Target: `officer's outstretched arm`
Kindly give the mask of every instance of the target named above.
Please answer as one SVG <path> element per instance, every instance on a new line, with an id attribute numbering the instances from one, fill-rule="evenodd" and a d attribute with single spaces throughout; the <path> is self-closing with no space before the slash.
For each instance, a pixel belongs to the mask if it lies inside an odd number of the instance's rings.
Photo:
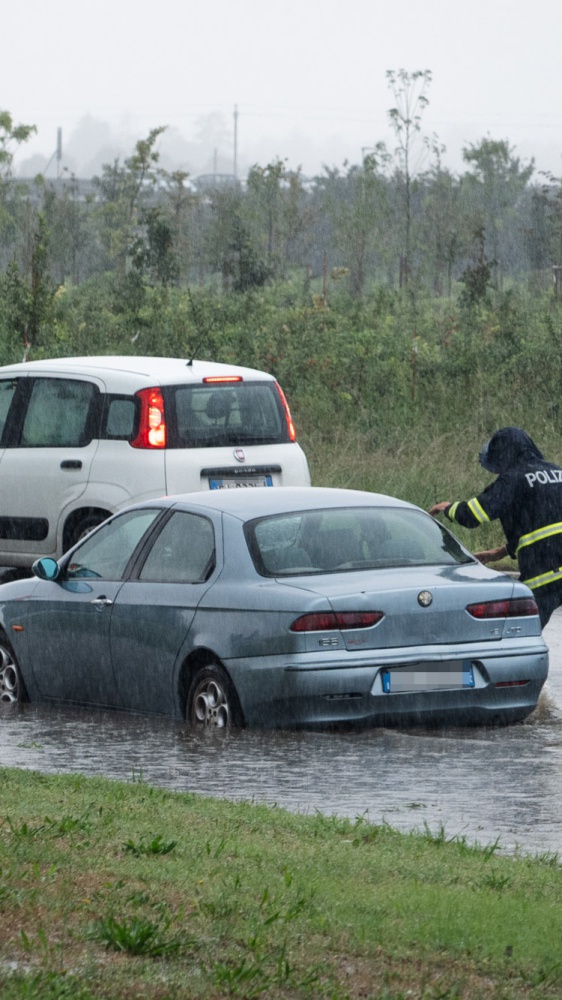
<path id="1" fill-rule="evenodd" d="M 507 546 L 504 545 L 497 548 L 474 553 L 475 558 L 484 564 L 491 562 L 497 561 L 507 556 Z"/>

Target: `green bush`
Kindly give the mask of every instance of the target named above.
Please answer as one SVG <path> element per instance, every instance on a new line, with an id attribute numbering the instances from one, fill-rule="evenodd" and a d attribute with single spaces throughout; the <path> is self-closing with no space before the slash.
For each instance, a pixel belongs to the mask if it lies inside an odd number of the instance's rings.
<path id="1" fill-rule="evenodd" d="M 545 293 L 533 296 L 521 285 L 466 306 L 452 299 L 434 299 L 421 292 L 403 294 L 377 289 L 361 302 L 333 289 L 327 299 L 294 279 L 241 294 L 222 294 L 208 287 L 188 289 L 139 286 L 116 274 L 98 276 L 78 286 L 62 286 L 55 295 L 51 326 L 41 328 L 30 357 L 95 354 L 134 354 L 201 358 L 269 370 L 278 378 L 289 400 L 316 484 L 350 486 L 394 493 L 425 507 L 437 499 L 455 499 L 478 491 L 488 480 L 476 461 L 478 446 L 500 426 L 522 424 L 550 459 L 562 462 L 561 365 L 562 313 Z M 10 309 L 3 308 L 0 296 L 0 360 L 4 363 L 21 360 L 23 346 L 10 325 Z M 487 534 L 496 537 L 498 529 L 492 525 Z"/>

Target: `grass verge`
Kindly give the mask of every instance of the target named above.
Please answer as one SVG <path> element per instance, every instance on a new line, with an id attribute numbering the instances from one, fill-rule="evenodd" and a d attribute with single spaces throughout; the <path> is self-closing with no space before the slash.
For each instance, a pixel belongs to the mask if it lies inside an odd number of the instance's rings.
<path id="1" fill-rule="evenodd" d="M 3 1000 L 38 997 L 46 1000 L 108 998 L 113 1000 L 239 997 L 304 997 L 404 999 L 559 997 L 562 990 L 562 872 L 556 854 L 533 858 L 500 856 L 497 844 L 481 848 L 440 831 L 404 835 L 384 826 L 320 815 L 300 816 L 269 807 L 174 793 L 137 783 L 125 784 L 76 776 L 48 776 L 12 769 L 0 769 L 0 995 Z"/>

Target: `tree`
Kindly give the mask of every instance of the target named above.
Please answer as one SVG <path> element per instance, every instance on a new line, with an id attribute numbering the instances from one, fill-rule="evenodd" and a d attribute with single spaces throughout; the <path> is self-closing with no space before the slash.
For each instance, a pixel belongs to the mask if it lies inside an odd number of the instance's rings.
<path id="1" fill-rule="evenodd" d="M 36 126 L 19 124 L 15 125 L 11 115 L 8 111 L 0 110 L 0 177 L 5 177 L 10 174 L 15 148 L 21 144 L 28 141 L 31 135 L 37 131 Z"/>
<path id="2" fill-rule="evenodd" d="M 243 221 L 239 218 L 235 220 L 232 245 L 233 254 L 232 263 L 233 291 L 244 292 L 264 285 L 271 276 L 271 269 L 259 256 L 254 247 L 248 230 Z"/>
<path id="3" fill-rule="evenodd" d="M 233 245 L 235 241 L 235 234 L 240 214 L 242 199 L 242 193 L 238 187 L 224 186 L 209 189 L 210 214 L 209 223 L 205 230 L 205 265 L 212 273 L 220 272 L 223 291 L 227 291 L 231 285 L 234 265 L 233 260 Z"/>
<path id="4" fill-rule="evenodd" d="M 500 268 L 506 265 L 516 268 L 520 260 L 521 235 L 518 231 L 514 240 L 513 226 L 517 224 L 517 213 L 525 190 L 534 170 L 534 160 L 524 166 L 506 140 L 494 140 L 489 136 L 476 143 L 463 147 L 463 160 L 472 167 L 472 172 L 467 175 L 467 181 L 471 184 L 473 201 L 476 212 L 474 228 L 484 228 L 490 255 L 497 261 Z"/>
<path id="5" fill-rule="evenodd" d="M 130 251 L 138 236 L 138 208 L 147 203 L 154 194 L 162 173 L 158 167 L 159 153 L 155 147 L 159 137 L 165 130 L 165 126 L 151 129 L 147 138 L 137 142 L 133 154 L 121 165 L 118 160 L 104 166 L 101 177 L 93 177 L 93 183 L 101 198 L 101 232 L 110 262 L 116 261 L 122 277 L 125 272 Z"/>
<path id="6" fill-rule="evenodd" d="M 96 258 L 96 250 L 99 244 L 96 233 L 92 230 L 90 206 L 80 200 L 78 181 L 73 174 L 62 185 L 46 184 L 42 177 L 35 178 L 35 186 L 38 196 L 43 195 L 43 209 L 49 232 L 49 253 L 51 270 L 58 283 L 62 285 L 71 280 L 75 285 L 100 263 Z"/>
<path id="7" fill-rule="evenodd" d="M 395 71 L 389 69 L 386 73 L 388 85 L 394 95 L 395 105 L 388 110 L 388 117 L 398 143 L 395 152 L 398 163 L 397 181 L 402 190 L 403 216 L 403 258 L 401 262 L 401 284 L 407 284 L 411 276 L 412 260 L 412 186 L 421 161 L 418 149 L 422 115 L 429 102 L 426 92 L 431 84 L 432 75 L 430 70 L 420 70 L 409 72 L 403 69 Z"/>
<path id="8" fill-rule="evenodd" d="M 182 280 L 189 282 L 192 262 L 196 249 L 195 242 L 200 241 L 199 224 L 201 220 L 201 199 L 188 184 L 189 173 L 178 170 L 170 173 L 163 172 L 162 179 L 165 186 L 165 200 L 172 228 L 173 240 L 173 246 L 177 267 L 177 279 L 181 285 Z"/>
<path id="9" fill-rule="evenodd" d="M 485 251 L 485 233 L 483 227 L 474 232 L 477 248 L 477 257 L 475 263 L 466 267 L 460 279 L 465 286 L 460 297 L 461 305 L 472 307 L 484 302 L 487 297 L 493 271 L 497 261 L 487 259 Z"/>
<path id="10" fill-rule="evenodd" d="M 439 158 L 436 166 L 423 176 L 423 182 L 421 194 L 420 230 L 421 242 L 424 248 L 423 259 L 427 275 L 432 279 L 433 291 L 438 295 L 451 295 L 455 266 L 461 257 L 466 257 L 469 247 L 466 235 L 470 228 L 470 219 L 463 193 L 462 182 L 448 170 L 442 167 Z"/>
<path id="11" fill-rule="evenodd" d="M 523 224 L 523 242 L 526 253 L 526 263 L 530 270 L 529 276 L 531 287 L 538 291 L 546 288 L 551 279 L 550 268 L 557 255 L 554 251 L 557 246 L 556 232 L 556 215 L 551 212 L 556 203 L 555 188 L 550 184 L 534 185 L 530 188 L 518 214 Z M 562 239 L 557 247 L 562 248 Z M 562 200 L 559 207 L 562 208 Z"/>
<path id="12" fill-rule="evenodd" d="M 231 289 L 238 292 L 243 292 L 255 287 L 263 286 L 272 274 L 269 265 L 264 259 L 258 242 L 250 228 L 244 215 L 244 196 L 239 186 L 228 186 L 208 190 L 211 201 L 211 213 L 210 224 L 206 233 L 207 258 L 212 270 L 220 270 L 223 290 L 227 291 Z"/>
<path id="13" fill-rule="evenodd" d="M 27 141 L 36 130 L 35 126 L 15 124 L 11 115 L 8 111 L 0 110 L 0 235 L 2 239 L 5 261 L 9 260 L 11 249 L 6 249 L 6 242 L 10 242 L 17 234 L 17 216 L 20 209 L 20 202 L 24 200 L 22 192 L 9 182 L 14 153 L 18 146 Z"/>
<path id="14" fill-rule="evenodd" d="M 262 167 L 256 163 L 249 171 L 247 183 L 247 192 L 242 205 L 242 217 L 255 248 L 261 248 L 271 275 L 275 277 L 283 277 L 291 266 L 301 266 L 308 255 L 307 239 L 313 214 L 307 208 L 308 198 L 304 186 L 300 167 L 295 170 L 287 169 L 286 161 L 278 158 Z"/>
<path id="15" fill-rule="evenodd" d="M 158 207 L 145 210 L 142 217 L 145 232 L 137 237 L 131 249 L 131 256 L 133 265 L 139 273 L 147 272 L 149 279 L 160 284 L 163 288 L 167 288 L 170 283 L 177 280 L 179 270 L 177 258 L 174 249 L 174 236 L 172 223 L 169 217 Z"/>
<path id="16" fill-rule="evenodd" d="M 282 260 L 281 232 L 283 205 L 283 194 L 282 187 L 287 184 L 285 162 L 279 158 L 262 167 L 256 164 L 249 171 L 247 182 L 247 213 L 254 225 L 254 231 L 265 244 L 268 267 L 279 270 Z"/>
<path id="17" fill-rule="evenodd" d="M 51 319 L 56 288 L 49 275 L 48 260 L 48 231 L 44 213 L 37 214 L 36 227 L 32 237 L 29 256 L 29 271 L 26 277 L 16 262 L 12 261 L 2 281 L 6 312 L 10 331 L 16 334 L 23 348 L 23 356 L 25 361 L 32 348 L 38 344 L 42 327 Z"/>
<path id="18" fill-rule="evenodd" d="M 363 161 L 362 166 L 350 166 L 346 175 L 342 175 L 338 170 L 326 170 L 326 176 L 323 180 L 325 208 L 333 224 L 339 255 L 338 263 L 348 268 L 351 295 L 359 299 L 363 294 L 369 266 L 375 271 L 376 265 L 384 260 L 385 239 L 388 226 L 388 200 L 387 183 L 380 169 L 388 163 L 389 156 L 383 143 L 379 143 Z"/>
<path id="19" fill-rule="evenodd" d="M 542 188 L 542 198 L 549 225 L 548 249 L 552 265 L 562 266 L 562 177 L 557 178 L 551 173 L 545 174 L 547 182 Z"/>

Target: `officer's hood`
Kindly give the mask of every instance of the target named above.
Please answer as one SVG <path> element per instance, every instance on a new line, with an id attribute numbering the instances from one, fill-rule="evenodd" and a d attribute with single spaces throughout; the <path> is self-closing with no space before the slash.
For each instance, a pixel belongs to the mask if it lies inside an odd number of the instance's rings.
<path id="1" fill-rule="evenodd" d="M 495 474 L 499 474 L 519 465 L 538 460 L 544 461 L 544 456 L 529 436 L 523 429 L 516 427 L 509 427 L 498 430 L 483 446 L 479 454 L 480 464 L 489 471 Z"/>

